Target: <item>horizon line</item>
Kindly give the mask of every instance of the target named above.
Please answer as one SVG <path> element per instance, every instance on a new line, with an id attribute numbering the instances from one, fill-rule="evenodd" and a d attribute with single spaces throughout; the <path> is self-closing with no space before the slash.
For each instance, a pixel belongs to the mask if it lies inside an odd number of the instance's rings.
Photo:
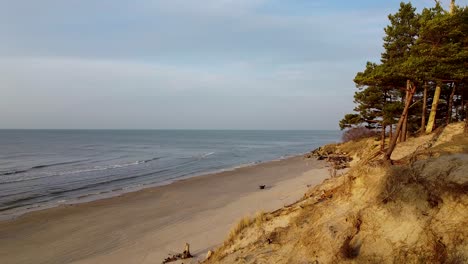
<path id="1" fill-rule="evenodd" d="M 92 130 L 99 131 L 112 130 L 139 131 L 145 130 L 148 131 L 157 131 L 155 130 L 164 131 L 184 130 L 201 131 L 209 131 L 207 130 L 216 131 L 340 131 L 340 129 L 249 129 L 227 128 L 170 128 L 0 128 L 0 130 L 80 130 L 87 131 Z"/>

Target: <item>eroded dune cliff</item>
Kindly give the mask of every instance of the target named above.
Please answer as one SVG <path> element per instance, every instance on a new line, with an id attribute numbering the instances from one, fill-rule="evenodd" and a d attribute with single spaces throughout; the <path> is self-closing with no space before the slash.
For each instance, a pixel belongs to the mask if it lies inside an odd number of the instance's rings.
<path id="1" fill-rule="evenodd" d="M 373 139 L 365 139 L 360 141 L 328 146 L 336 153 L 346 153 L 353 158 L 350 168 L 347 172 L 327 180 L 320 185 L 311 189 L 305 194 L 303 199 L 292 205 L 270 213 L 259 213 L 255 217 L 243 219 L 233 230 L 224 244 L 219 248 L 204 263 L 468 263 L 468 136 L 463 133 L 463 123 L 450 124 L 445 129 L 433 134 L 411 139 L 399 145 L 392 156 L 396 165 L 386 165 L 380 162 L 379 143 Z"/>

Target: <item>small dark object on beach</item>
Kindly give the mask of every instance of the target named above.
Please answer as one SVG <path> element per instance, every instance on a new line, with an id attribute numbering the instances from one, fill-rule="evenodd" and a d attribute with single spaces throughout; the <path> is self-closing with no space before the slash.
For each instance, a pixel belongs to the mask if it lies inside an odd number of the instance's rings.
<path id="1" fill-rule="evenodd" d="M 259 185 L 259 189 L 265 189 L 266 185 Z"/>

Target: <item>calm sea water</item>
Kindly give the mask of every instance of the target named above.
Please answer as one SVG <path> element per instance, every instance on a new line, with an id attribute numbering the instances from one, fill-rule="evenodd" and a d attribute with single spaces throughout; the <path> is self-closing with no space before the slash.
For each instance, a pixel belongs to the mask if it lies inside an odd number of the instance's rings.
<path id="1" fill-rule="evenodd" d="M 0 130 L 0 216 L 7 216 L 30 210 L 99 197 L 105 194 L 110 195 L 156 185 L 161 185 L 182 178 L 259 162 L 277 159 L 288 156 L 304 153 L 321 145 L 339 140 L 340 131 L 231 131 L 175 130 Z"/>

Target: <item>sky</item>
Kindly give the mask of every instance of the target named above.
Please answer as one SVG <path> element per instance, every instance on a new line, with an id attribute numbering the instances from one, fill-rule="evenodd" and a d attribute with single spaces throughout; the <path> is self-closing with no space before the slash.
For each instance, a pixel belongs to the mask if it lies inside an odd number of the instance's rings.
<path id="1" fill-rule="evenodd" d="M 338 129 L 339 120 L 353 109 L 353 95 L 356 89 L 352 80 L 357 72 L 364 69 L 366 61 L 379 61 L 382 45 L 383 29 L 387 23 L 387 14 L 397 12 L 400 1 L 358 0 L 354 1 L 320 0 L 110 0 L 0 0 L 0 128 L 128 129 Z M 411 2 L 419 9 L 435 5 L 433 0 L 417 0 Z M 457 4 L 466 5 L 468 0 L 459 0 Z"/>

